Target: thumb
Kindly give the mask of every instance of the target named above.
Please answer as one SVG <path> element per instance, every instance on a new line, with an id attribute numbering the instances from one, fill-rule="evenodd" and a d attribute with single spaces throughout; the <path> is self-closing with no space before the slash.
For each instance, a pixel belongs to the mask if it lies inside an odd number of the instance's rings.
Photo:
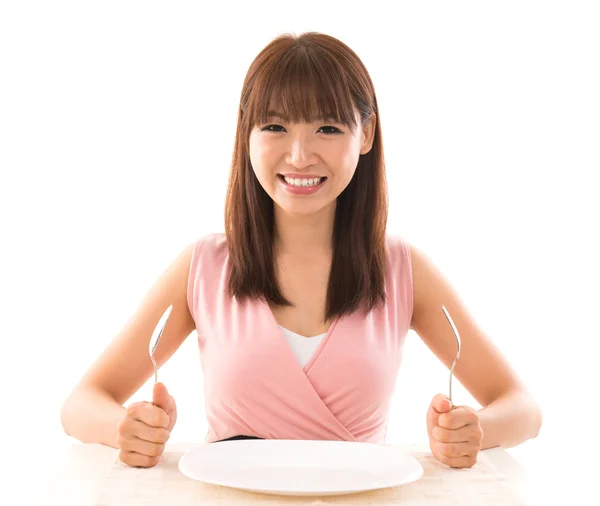
<path id="1" fill-rule="evenodd" d="M 161 408 L 168 414 L 175 409 L 175 404 L 174 400 L 170 395 L 165 385 L 159 382 L 154 385 L 153 392 L 153 404 Z"/>
<path id="2" fill-rule="evenodd" d="M 449 400 L 447 396 L 441 394 L 437 394 L 432 400 L 430 404 L 429 408 L 427 412 L 427 426 L 428 434 L 431 435 L 432 428 L 438 425 L 438 419 L 440 414 L 445 412 L 450 411 L 451 405 Z"/>
<path id="3" fill-rule="evenodd" d="M 432 401 L 432 407 L 439 413 L 444 413 L 449 411 L 453 408 L 449 398 L 445 395 L 439 394 L 434 397 Z"/>

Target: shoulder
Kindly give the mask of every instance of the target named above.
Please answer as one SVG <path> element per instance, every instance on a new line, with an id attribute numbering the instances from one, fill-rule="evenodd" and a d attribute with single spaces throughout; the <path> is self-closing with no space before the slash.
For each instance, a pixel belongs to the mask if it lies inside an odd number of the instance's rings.
<path id="1" fill-rule="evenodd" d="M 413 311 L 414 299 L 414 295 L 411 252 L 410 243 L 403 236 L 396 234 L 386 234 L 386 299 L 388 304 L 392 304 L 403 316 L 407 318 L 406 324 L 409 326 Z"/>
<path id="2" fill-rule="evenodd" d="M 209 286 L 213 286 L 218 285 L 228 258 L 228 253 L 226 237 L 224 233 L 210 233 L 198 237 L 189 247 L 187 261 L 187 279 L 186 288 L 187 304 L 192 315 L 197 318 L 199 294 Z"/>
<path id="3" fill-rule="evenodd" d="M 401 235 L 395 234 L 392 235 L 388 234 L 386 238 L 387 244 L 388 263 L 397 266 L 404 264 L 410 268 L 414 283 L 420 283 L 429 280 L 433 277 L 440 275 L 435 266 L 423 250 Z"/>
<path id="4" fill-rule="evenodd" d="M 221 249 L 226 246 L 226 235 L 223 233 L 208 233 L 197 238 L 195 242 L 193 243 L 197 248 L 200 247 L 211 250 L 217 249 Z"/>
<path id="5" fill-rule="evenodd" d="M 403 270 L 407 272 L 404 277 L 410 281 L 413 295 L 413 324 L 423 315 L 426 315 L 445 301 L 453 290 L 448 281 L 423 249 L 400 235 L 387 235 L 388 264 L 392 270 L 394 277 L 402 276 Z"/>
<path id="6" fill-rule="evenodd" d="M 191 247 L 188 266 L 189 270 L 189 283 L 193 283 L 197 279 L 207 280 L 212 277 L 219 277 L 221 272 L 228 262 L 229 256 L 229 252 L 225 233 L 210 233 L 198 237 L 195 242 L 190 245 Z"/>
<path id="7" fill-rule="evenodd" d="M 396 234 L 386 234 L 386 252 L 388 259 L 388 263 L 393 267 L 403 264 L 407 264 L 410 266 L 412 254 L 411 253 L 411 245 L 402 235 Z"/>
<path id="8" fill-rule="evenodd" d="M 388 234 L 386 237 L 386 268 L 388 281 L 397 284 L 401 281 L 412 293 L 413 289 L 413 267 L 412 250 L 410 242 L 403 236 L 396 234 Z"/>
<path id="9" fill-rule="evenodd" d="M 217 260 L 227 254 L 227 246 L 226 235 L 223 233 L 211 233 L 200 236 L 190 245 L 191 249 L 191 257 L 190 259 L 192 266 L 201 260 L 206 261 Z"/>
<path id="10" fill-rule="evenodd" d="M 422 248 L 411 243 L 407 245 L 410 252 L 413 287 L 414 308 L 413 315 L 413 324 L 417 325 L 422 321 L 430 319 L 433 316 L 438 314 L 442 305 L 453 305 L 457 300 L 458 296 L 454 288 L 449 280 L 432 259 Z"/>

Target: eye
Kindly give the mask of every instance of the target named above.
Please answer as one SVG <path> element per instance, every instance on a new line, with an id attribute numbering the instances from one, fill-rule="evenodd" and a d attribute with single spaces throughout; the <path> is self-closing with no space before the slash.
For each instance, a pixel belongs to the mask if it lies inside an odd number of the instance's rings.
<path id="1" fill-rule="evenodd" d="M 328 131 L 323 133 L 330 134 L 335 134 L 342 133 L 338 128 L 331 126 L 324 126 L 319 129 L 331 129 Z"/>
<path id="2" fill-rule="evenodd" d="M 280 125 L 275 124 L 271 124 L 261 128 L 261 131 L 275 133 L 281 132 L 286 130 Z M 338 134 L 343 133 L 337 128 L 332 126 L 323 126 L 318 129 L 327 135 Z"/>
<path id="3" fill-rule="evenodd" d="M 282 131 L 277 129 L 283 129 L 283 127 L 279 125 L 273 124 L 271 124 L 261 128 L 261 131 L 263 131 L 275 133 Z"/>

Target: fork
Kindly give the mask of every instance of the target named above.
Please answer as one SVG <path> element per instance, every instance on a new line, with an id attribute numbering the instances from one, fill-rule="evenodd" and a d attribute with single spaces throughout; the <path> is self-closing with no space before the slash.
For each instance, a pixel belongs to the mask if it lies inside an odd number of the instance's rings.
<path id="1" fill-rule="evenodd" d="M 170 305 L 163 314 L 155 328 L 150 340 L 149 345 L 149 352 L 150 358 L 152 362 L 154 370 L 154 383 L 157 384 L 157 365 L 154 356 L 157 347 L 168 319 L 172 310 L 172 305 Z"/>
<path id="2" fill-rule="evenodd" d="M 451 406 L 453 405 L 452 398 L 452 381 L 454 370 L 458 361 L 460 355 L 461 345 L 461 339 L 458 331 L 449 313 L 443 304 L 441 307 L 453 330 L 457 343 L 458 347 L 456 356 L 450 370 L 449 389 L 449 398 Z"/>

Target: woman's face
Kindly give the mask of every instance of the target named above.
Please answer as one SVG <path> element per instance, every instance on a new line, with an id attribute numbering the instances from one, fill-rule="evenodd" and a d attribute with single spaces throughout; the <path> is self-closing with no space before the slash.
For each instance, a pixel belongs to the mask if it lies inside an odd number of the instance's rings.
<path id="1" fill-rule="evenodd" d="M 280 116 L 276 111 L 272 111 L 266 123 L 255 126 L 251 132 L 249 144 L 251 164 L 258 180 L 267 193 L 279 207 L 288 213 L 296 215 L 306 215 L 315 213 L 332 204 L 349 183 L 354 175 L 360 155 L 368 152 L 372 146 L 375 127 L 375 114 L 366 127 L 362 126 L 358 111 L 356 111 L 357 124 L 353 129 L 328 119 L 316 120 L 310 123 L 290 123 Z"/>

